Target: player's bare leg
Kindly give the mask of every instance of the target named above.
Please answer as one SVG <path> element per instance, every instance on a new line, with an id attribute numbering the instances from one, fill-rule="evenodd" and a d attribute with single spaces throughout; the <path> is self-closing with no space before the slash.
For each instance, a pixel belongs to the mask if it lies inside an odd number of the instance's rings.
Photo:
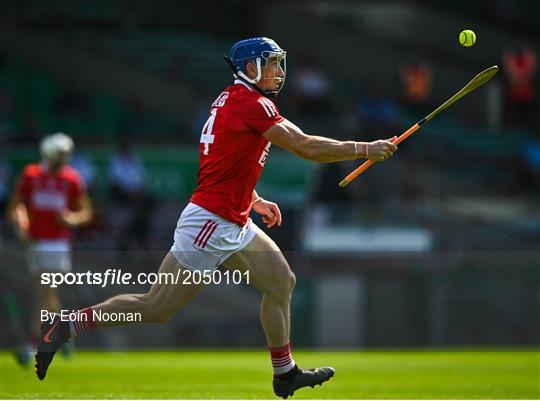
<path id="1" fill-rule="evenodd" d="M 249 281 L 262 292 L 262 297 L 260 313 L 261 322 L 267 339 L 268 347 L 279 347 L 289 342 L 290 326 L 290 305 L 292 292 L 295 284 L 295 276 L 284 257 L 277 246 L 264 232 L 257 228 L 257 234 L 249 245 L 229 258 L 224 265 L 231 270 L 249 271 Z"/>
<path id="2" fill-rule="evenodd" d="M 295 363 L 290 352 L 290 306 L 292 293 L 295 283 L 295 276 L 279 248 L 271 238 L 266 235 L 263 231 L 256 227 L 257 233 L 253 240 L 243 249 L 227 259 L 224 265 L 231 270 L 249 271 L 249 278 L 251 283 L 262 292 L 261 311 L 260 318 L 271 354 L 274 371 L 274 392 L 279 396 L 285 398 L 292 396 L 297 389 L 308 386 L 312 387 L 326 381 L 334 375 L 334 368 L 322 368 L 307 370 L 301 370 Z"/>
<path id="3" fill-rule="evenodd" d="M 61 321 L 58 314 L 51 322 L 44 322 L 41 327 L 41 340 L 36 355 L 36 373 L 39 379 L 43 380 L 55 353 L 62 344 L 68 341 L 71 337 L 99 327 L 116 326 L 125 326 L 133 323 L 128 321 L 102 322 L 95 320 L 93 311 L 100 311 L 108 313 L 141 313 L 142 322 L 151 323 L 161 323 L 169 321 L 183 306 L 201 290 L 204 285 L 197 285 L 191 284 L 187 285 L 180 283 L 154 284 L 147 293 L 139 294 L 122 294 L 94 306 L 78 311 L 83 318 L 73 321 Z M 183 269 L 171 252 L 165 256 L 158 273 L 172 273 L 176 276 L 177 271 Z"/>
<path id="4" fill-rule="evenodd" d="M 147 293 L 141 294 L 124 294 L 116 296 L 92 307 L 93 311 L 99 311 L 107 313 L 129 312 L 142 314 L 142 322 L 149 323 L 162 323 L 167 322 L 192 298 L 201 290 L 204 285 L 184 284 L 181 282 L 177 284 L 154 284 Z M 160 267 L 158 274 L 165 273 L 172 273 L 176 277 L 177 271 L 184 269 L 170 251 L 165 257 Z M 125 325 L 130 324 L 129 322 L 102 322 L 96 321 L 96 327 L 101 327 Z"/>

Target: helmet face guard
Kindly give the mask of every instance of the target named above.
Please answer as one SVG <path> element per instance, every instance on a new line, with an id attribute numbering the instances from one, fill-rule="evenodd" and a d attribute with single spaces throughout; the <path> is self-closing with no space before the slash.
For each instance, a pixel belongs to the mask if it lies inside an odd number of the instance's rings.
<path id="1" fill-rule="evenodd" d="M 240 78 L 253 86 L 258 91 L 266 97 L 273 97 L 277 95 L 284 85 L 286 74 L 286 52 L 277 45 L 271 38 L 258 38 L 247 39 L 239 42 L 232 46 L 229 56 L 224 56 L 231 69 L 235 78 Z M 252 62 L 255 66 L 257 74 L 254 78 L 250 78 L 247 73 L 247 65 Z M 267 85 L 263 82 L 268 80 L 277 81 L 278 85 L 269 89 L 264 89 Z M 266 68 L 274 68 L 272 63 L 275 63 L 275 73 L 269 77 Z M 263 80 L 262 89 L 255 85 Z"/>

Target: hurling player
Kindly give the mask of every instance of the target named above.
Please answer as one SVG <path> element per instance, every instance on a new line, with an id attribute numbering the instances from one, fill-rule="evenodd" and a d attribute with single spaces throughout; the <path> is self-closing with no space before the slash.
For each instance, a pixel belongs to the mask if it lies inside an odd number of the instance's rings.
<path id="1" fill-rule="evenodd" d="M 226 59 L 234 75 L 234 82 L 217 97 L 211 106 L 208 118 L 202 130 L 199 148 L 200 162 L 197 185 L 189 203 L 181 213 L 174 235 L 173 245 L 161 264 L 159 272 L 176 274 L 180 270 L 212 270 L 223 264 L 226 268 L 249 272 L 250 280 L 262 294 L 260 318 L 266 338 L 274 374 L 273 388 L 276 395 L 285 398 L 292 395 L 299 388 L 320 384 L 334 375 L 334 369 L 329 367 L 304 370 L 297 365 L 291 353 L 290 338 L 290 308 L 291 296 L 295 283 L 295 275 L 278 247 L 249 217 L 251 210 L 261 215 L 263 221 L 269 228 L 283 223 L 278 205 L 257 195 L 255 188 L 270 151 L 272 144 L 283 148 L 302 158 L 317 162 L 335 162 L 365 158 L 375 161 L 385 160 L 397 150 L 396 146 L 386 139 L 370 142 L 341 141 L 307 134 L 282 116 L 272 100 L 284 86 L 286 71 L 286 52 L 269 38 L 257 37 L 240 41 L 233 45 Z M 203 284 L 154 284 L 147 293 L 120 295 L 80 311 L 82 318 L 72 322 L 62 322 L 58 317 L 51 323 L 44 323 L 42 330 L 43 335 L 36 357 L 38 378 L 43 379 L 58 347 L 72 337 L 96 328 L 122 325 L 128 322 L 106 322 L 95 319 L 94 311 L 110 313 L 125 312 L 140 312 L 144 322 L 167 322 L 193 297 L 200 291 Z M 49 342 L 44 340 L 45 336 L 53 339 Z"/>

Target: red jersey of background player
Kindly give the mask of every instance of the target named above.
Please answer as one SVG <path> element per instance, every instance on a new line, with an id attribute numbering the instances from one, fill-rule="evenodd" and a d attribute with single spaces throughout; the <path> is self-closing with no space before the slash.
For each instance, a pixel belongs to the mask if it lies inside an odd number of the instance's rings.
<path id="1" fill-rule="evenodd" d="M 25 169 L 17 185 L 17 194 L 24 202 L 28 210 L 30 221 L 29 233 L 32 240 L 50 240 L 67 239 L 71 237 L 70 229 L 59 221 L 59 214 L 65 210 L 74 210 L 77 201 L 84 192 L 84 185 L 77 171 L 66 165 L 62 166 L 56 174 L 49 173 L 43 164 L 30 164 Z"/>
<path id="2" fill-rule="evenodd" d="M 211 107 L 210 115 L 202 130 L 200 148 L 200 164 L 197 185 L 190 201 L 227 220 L 244 226 L 248 219 L 254 190 L 269 152 L 271 144 L 262 134 L 273 125 L 284 120 L 274 103 L 240 80 L 235 80 L 235 84 L 228 87 L 214 102 Z"/>

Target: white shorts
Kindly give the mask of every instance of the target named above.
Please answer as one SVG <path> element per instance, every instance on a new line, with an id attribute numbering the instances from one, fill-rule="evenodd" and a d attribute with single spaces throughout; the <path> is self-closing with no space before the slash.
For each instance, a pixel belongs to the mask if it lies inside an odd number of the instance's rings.
<path id="1" fill-rule="evenodd" d="M 214 270 L 229 257 L 249 244 L 256 234 L 255 224 L 249 219 L 243 227 L 222 218 L 197 205 L 190 202 L 183 211 L 178 221 L 174 234 L 174 243 L 171 250 L 178 261 L 182 266 L 191 270 Z"/>
<path id="2" fill-rule="evenodd" d="M 28 271 L 33 275 L 37 275 L 44 271 L 63 272 L 67 272 L 71 271 L 71 247 L 69 241 L 63 240 L 39 240 L 31 243 L 27 250 Z"/>

